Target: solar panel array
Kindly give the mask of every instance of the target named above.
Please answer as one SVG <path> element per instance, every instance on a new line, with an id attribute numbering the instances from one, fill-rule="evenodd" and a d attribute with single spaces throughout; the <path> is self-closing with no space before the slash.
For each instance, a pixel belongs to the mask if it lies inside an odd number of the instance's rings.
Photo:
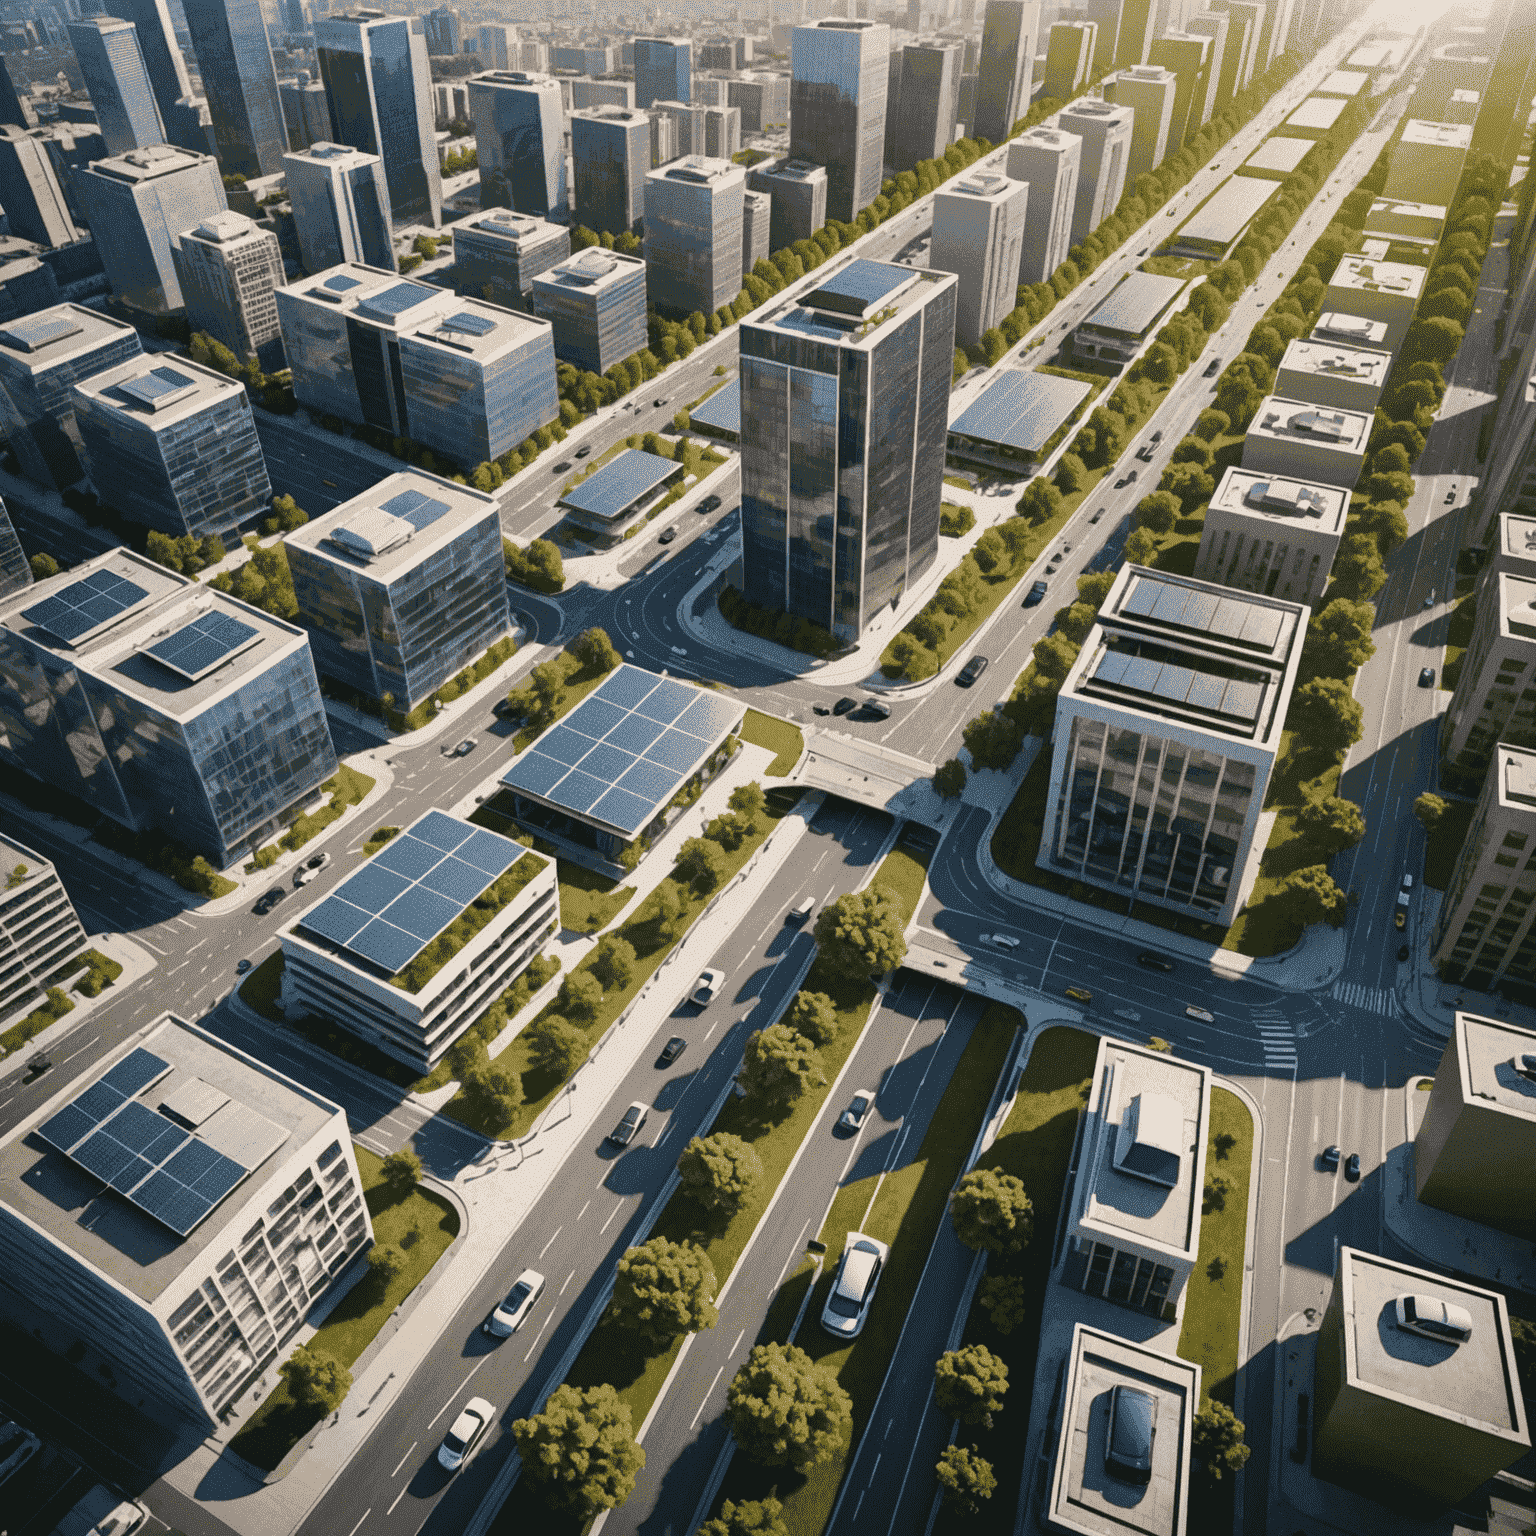
<path id="1" fill-rule="evenodd" d="M 165 639 L 145 648 L 148 654 L 189 681 L 194 683 L 259 638 L 259 630 L 223 612 L 212 612 L 197 618 Z"/>
<path id="2" fill-rule="evenodd" d="M 1231 679 L 1193 668 L 1175 661 L 1107 649 L 1101 655 L 1092 674 L 1093 681 L 1252 725 L 1258 716 L 1265 690 L 1264 681 Z"/>
<path id="3" fill-rule="evenodd" d="M 1214 195 L 1180 227 L 1174 241 L 1195 240 L 1224 246 L 1235 240 L 1279 189 L 1279 183 L 1263 178 L 1235 176 L 1227 179 Z"/>
<path id="4" fill-rule="evenodd" d="M 682 468 L 681 464 L 638 449 L 627 449 L 560 498 L 560 504 L 607 519 L 617 517 L 635 502 L 652 491 L 667 478 Z"/>
<path id="5" fill-rule="evenodd" d="M 504 785 L 633 837 L 648 823 L 723 740 L 742 713 L 740 705 L 708 691 L 622 664 L 570 714 L 546 731 L 501 777 Z"/>
<path id="6" fill-rule="evenodd" d="M 475 315 L 467 312 L 456 312 L 445 319 L 442 323 L 443 327 L 476 336 L 488 335 L 496 329 L 496 322 L 488 317 Z"/>
<path id="7" fill-rule="evenodd" d="M 323 286 L 331 291 L 340 293 L 345 292 L 360 285 L 359 280 L 343 274 L 338 274 L 324 280 Z"/>
<path id="8" fill-rule="evenodd" d="M 1119 614 L 1152 619 L 1159 623 L 1208 635 L 1271 653 L 1279 639 L 1285 616 L 1282 611 L 1235 597 L 1166 582 L 1136 577 L 1132 579 L 1120 607 Z"/>
<path id="9" fill-rule="evenodd" d="M 1090 393 L 1091 386 L 1083 382 L 1035 372 L 1012 370 L 999 375 L 950 425 L 948 430 L 983 442 L 1000 444 L 1030 453 L 1037 452 Z"/>
<path id="10" fill-rule="evenodd" d="M 171 1070 L 169 1063 L 147 1050 L 138 1047 L 101 1078 L 38 1128 L 38 1136 L 180 1236 L 187 1236 L 246 1176 L 250 1170 L 137 1100 L 136 1096 Z"/>
<path id="11" fill-rule="evenodd" d="M 730 381 L 690 414 L 691 423 L 696 427 L 713 428 L 720 431 L 739 435 L 741 420 L 741 406 L 740 383 L 739 378 Z"/>
<path id="12" fill-rule="evenodd" d="M 415 307 L 439 291 L 416 283 L 401 282 L 371 294 L 359 302 L 358 311 L 387 318 L 393 318 Z"/>
<path id="13" fill-rule="evenodd" d="M 405 489 L 381 504 L 382 510 L 409 523 L 416 532 L 420 532 L 434 523 L 451 509 L 448 503 L 432 498 L 415 489 Z"/>
<path id="14" fill-rule="evenodd" d="M 825 307 L 861 313 L 909 281 L 914 275 L 914 269 L 859 257 L 806 295 L 803 302 L 813 307 L 820 304 Z"/>
<path id="15" fill-rule="evenodd" d="M 29 353 L 82 331 L 82 326 L 73 318 L 65 316 L 31 316 L 17 320 L 0 332 L 0 339 Z"/>
<path id="16" fill-rule="evenodd" d="M 118 386 L 123 392 L 153 408 L 157 403 L 194 385 L 195 379 L 169 366 L 160 366 L 152 369 L 139 378 L 123 382 Z"/>
<path id="17" fill-rule="evenodd" d="M 298 927 L 395 976 L 525 853 L 520 844 L 437 811 L 431 811 L 391 842 L 299 920 Z"/>
<path id="18" fill-rule="evenodd" d="M 1184 287 L 1183 279 L 1136 271 L 1128 274 L 1087 318 L 1086 325 L 1131 336 L 1140 336 L 1151 327 Z"/>
<path id="19" fill-rule="evenodd" d="M 103 568 L 68 586 L 22 612 L 21 616 L 63 642 L 70 643 L 94 631 L 145 599 L 149 595 L 142 586 Z"/>

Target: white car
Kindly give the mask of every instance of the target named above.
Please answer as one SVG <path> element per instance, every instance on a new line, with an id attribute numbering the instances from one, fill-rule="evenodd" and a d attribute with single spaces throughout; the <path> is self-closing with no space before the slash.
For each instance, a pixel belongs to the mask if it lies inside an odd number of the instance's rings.
<path id="1" fill-rule="evenodd" d="M 629 1106 L 614 1129 L 607 1138 L 610 1142 L 618 1146 L 627 1146 L 638 1134 L 645 1124 L 648 1117 L 648 1108 L 643 1102 L 637 1101 Z"/>
<path id="2" fill-rule="evenodd" d="M 839 1118 L 838 1125 L 840 1129 L 851 1132 L 857 1132 L 864 1124 L 868 1113 L 875 1101 L 875 1093 L 870 1090 L 860 1089 L 855 1094 L 848 1107 Z"/>
<path id="3" fill-rule="evenodd" d="M 1018 948 L 1022 941 L 1015 937 L 1001 933 L 994 933 L 989 936 L 989 941 L 995 946 L 1009 950 Z"/>
<path id="4" fill-rule="evenodd" d="M 1470 1339 L 1472 1332 L 1472 1320 L 1468 1311 L 1460 1306 L 1448 1303 L 1436 1297 L 1422 1294 L 1408 1294 L 1398 1298 L 1395 1304 L 1398 1327 L 1438 1342 L 1457 1345 Z"/>
<path id="5" fill-rule="evenodd" d="M 295 871 L 293 882 L 295 888 L 301 888 L 319 877 L 320 870 L 306 865 Z"/>
<path id="6" fill-rule="evenodd" d="M 484 1399 L 476 1397 L 470 1399 L 447 1431 L 437 1453 L 437 1459 L 440 1466 L 449 1471 L 456 1471 L 471 1459 L 483 1441 L 495 1414 L 494 1406 Z"/>
<path id="7" fill-rule="evenodd" d="M 546 1282 L 542 1274 L 529 1269 L 522 1272 L 503 1300 L 495 1307 L 482 1326 L 487 1335 L 499 1338 L 508 1337 L 520 1328 L 543 1292 Z"/>
<path id="8" fill-rule="evenodd" d="M 1186 1005 L 1184 1012 L 1187 1017 L 1209 1023 L 1215 1023 L 1214 1015 L 1208 1010 L 1192 1005 Z"/>
<path id="9" fill-rule="evenodd" d="M 697 980 L 690 995 L 693 1002 L 701 1006 L 706 1006 L 712 1002 L 726 979 L 723 972 L 715 969 L 706 969 Z"/>
<path id="10" fill-rule="evenodd" d="M 860 1232 L 849 1231 L 837 1275 L 824 1307 L 820 1322 L 826 1332 L 842 1339 L 854 1339 L 861 1333 L 877 1289 L 882 1270 L 889 1257 L 889 1246 Z"/>

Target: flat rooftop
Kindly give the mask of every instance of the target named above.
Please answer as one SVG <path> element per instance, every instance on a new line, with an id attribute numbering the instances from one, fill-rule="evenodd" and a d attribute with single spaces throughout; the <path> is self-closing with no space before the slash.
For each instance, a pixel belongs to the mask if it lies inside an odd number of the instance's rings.
<path id="1" fill-rule="evenodd" d="M 1500 553 L 1525 562 L 1536 560 L 1536 516 L 1506 511 L 1498 516 Z"/>
<path id="2" fill-rule="evenodd" d="M 559 505 L 612 521 L 618 518 L 683 469 L 682 463 L 643 450 L 627 448 L 560 498 Z"/>
<path id="3" fill-rule="evenodd" d="M 205 164 L 211 165 L 217 171 L 217 163 L 212 156 L 196 154 L 164 143 L 131 150 L 121 155 L 92 162 L 88 168 L 91 174 L 118 181 L 140 184 Z"/>
<path id="4" fill-rule="evenodd" d="M 324 165 L 330 168 L 345 170 L 379 162 L 380 157 L 353 147 L 327 142 L 317 142 L 304 149 L 285 153 L 284 158 L 309 163 Z"/>
<path id="5" fill-rule="evenodd" d="M 751 174 L 808 185 L 815 182 L 826 180 L 826 167 L 807 161 L 785 157 L 776 161 L 762 162 L 750 168 Z"/>
<path id="6" fill-rule="evenodd" d="M 1251 221 L 1276 193 L 1280 184 L 1261 178 L 1235 176 L 1228 179 L 1178 230 L 1173 243 L 1182 244 L 1192 241 L 1224 247 L 1237 240 Z"/>
<path id="7" fill-rule="evenodd" d="M 623 126 L 644 124 L 649 129 L 650 118 L 646 111 L 609 104 L 594 107 L 574 109 L 570 115 L 570 122 L 582 121 L 601 123 L 612 123 Z"/>
<path id="8" fill-rule="evenodd" d="M 158 431 L 194 417 L 215 405 L 233 401 L 245 393 L 243 383 L 182 356 L 156 353 L 137 357 L 79 381 L 73 388 L 82 396 L 134 423 Z"/>
<path id="9" fill-rule="evenodd" d="M 1081 324 L 1094 330 L 1125 337 L 1142 337 L 1162 317 L 1186 285 L 1184 279 L 1133 270 L 1120 281 Z"/>
<path id="10" fill-rule="evenodd" d="M 1033 371 L 1007 370 L 996 376 L 949 425 L 948 431 L 983 442 L 998 444 L 1029 453 L 1037 453 L 1088 396 L 1092 387 L 1084 382 Z"/>
<path id="11" fill-rule="evenodd" d="M 1201 1367 L 1077 1322 L 1066 1364 L 1050 1489 L 1045 1514 L 1051 1528 L 1089 1536 L 1182 1536 L 1186 1529 L 1193 1415 L 1200 1401 Z M 1116 1386 L 1128 1386 L 1150 1394 L 1158 1405 L 1150 1480 L 1144 1488 L 1110 1477 L 1105 1467 L 1110 1395 Z"/>
<path id="12" fill-rule="evenodd" d="M 267 1179 L 339 1112 L 332 1103 L 198 1027 L 167 1015 L 146 1034 L 113 1053 L 84 1077 L 69 1084 L 0 1143 L 0 1201 L 86 1264 L 151 1305 L 172 1281 L 213 1246 L 229 1247 L 265 1211 Z M 212 1193 L 223 1189 L 212 1207 L 185 1234 L 178 1230 Z"/>
<path id="13" fill-rule="evenodd" d="M 1285 127 L 1310 130 L 1324 134 L 1334 126 L 1347 104 L 1346 100 L 1333 96 L 1311 96 L 1283 121 Z"/>
<path id="14" fill-rule="evenodd" d="M 1516 1057 L 1536 1052 L 1536 1031 L 1507 1022 L 1458 1011 L 1456 1019 L 1460 1058 L 1463 1064 L 1463 1097 L 1478 1100 L 1521 1118 L 1536 1120 L 1536 1085 L 1516 1073 L 1511 1064 Z M 1499 791 L 1501 803 L 1525 810 L 1536 809 L 1536 753 L 1499 745 Z"/>
<path id="15" fill-rule="evenodd" d="M 1343 1322 L 1346 1377 L 1352 1387 L 1376 1393 L 1427 1414 L 1528 1443 L 1505 1310 L 1496 1294 L 1446 1276 L 1343 1246 L 1337 1258 L 1343 1283 Z M 1394 1303 L 1403 1294 L 1427 1294 L 1463 1307 L 1472 1317 L 1472 1338 L 1455 1347 L 1398 1329 Z"/>
<path id="16" fill-rule="evenodd" d="M 30 876 L 55 868 L 51 861 L 4 832 L 0 832 L 0 880 L 8 880 L 14 870 L 24 865 Z"/>
<path id="17" fill-rule="evenodd" d="M 1350 494 L 1341 488 L 1310 481 L 1260 474 L 1228 466 L 1209 504 L 1210 509 L 1263 518 L 1294 527 L 1305 527 L 1327 534 L 1341 534 L 1349 506 Z"/>
<path id="18" fill-rule="evenodd" d="M 1335 70 L 1316 88 L 1315 95 L 1352 97 L 1356 95 L 1369 84 L 1370 77 L 1366 72 L 1347 70 Z"/>
<path id="19" fill-rule="evenodd" d="M 1373 416 L 1368 412 L 1321 406 L 1272 394 L 1260 402 L 1247 436 L 1322 447 L 1346 453 L 1363 453 L 1373 424 Z"/>
<path id="20" fill-rule="evenodd" d="M 1118 104 L 1093 97 L 1084 97 L 1072 102 L 1058 113 L 1058 122 L 1069 132 L 1081 134 L 1083 129 L 1094 132 L 1101 132 L 1117 126 L 1131 127 L 1134 123 L 1134 109 L 1128 105 Z"/>
<path id="21" fill-rule="evenodd" d="M 646 179 L 651 182 L 680 182 L 722 190 L 734 182 L 745 182 L 745 170 L 730 160 L 699 155 L 689 155 L 650 171 Z M 697 110 L 704 111 L 702 105 Z"/>
<path id="22" fill-rule="evenodd" d="M 395 473 L 286 536 L 284 543 L 302 547 L 329 563 L 365 574 L 368 579 L 385 585 L 439 551 L 471 526 L 498 512 L 496 498 L 414 468 Z"/>
<path id="23" fill-rule="evenodd" d="M 1278 368 L 1329 378 L 1342 378 L 1381 389 L 1393 359 L 1390 353 L 1340 345 L 1333 343 L 1298 339 L 1289 342 Z"/>
<path id="24" fill-rule="evenodd" d="M 1261 172 L 1272 172 L 1287 176 L 1295 170 L 1316 145 L 1313 140 L 1278 135 L 1265 140 L 1254 153 L 1243 164 L 1243 168 Z"/>
<path id="25" fill-rule="evenodd" d="M 0 626 L 107 682 L 160 713 L 179 720 L 187 720 L 278 658 L 308 644 L 305 631 L 204 584 L 182 577 L 125 548 L 118 548 L 0 599 Z"/>
<path id="26" fill-rule="evenodd" d="M 132 338 L 137 349 L 137 334 L 132 326 L 85 306 L 66 303 L 16 319 L 0 328 L 0 355 L 7 359 L 11 367 L 36 372 L 60 366 L 112 342 Z"/>
<path id="27" fill-rule="evenodd" d="M 1527 639 L 1536 639 L 1536 580 L 1512 573 L 1501 572 L 1496 575 L 1502 627 L 1505 633 Z"/>
<path id="28" fill-rule="evenodd" d="M 1442 147 L 1466 152 L 1471 148 L 1473 125 L 1441 122 L 1410 118 L 1404 124 L 1400 142 L 1406 145 Z"/>
<path id="29" fill-rule="evenodd" d="M 607 251 L 599 247 L 589 247 L 535 276 L 533 283 L 535 291 L 572 291 L 595 294 L 631 281 L 637 277 L 644 278 L 645 262 L 639 256 Z"/>
<path id="30" fill-rule="evenodd" d="M 1363 347 L 1385 343 L 1389 328 L 1386 322 L 1336 312 L 1326 311 L 1321 314 L 1312 334 L 1312 340 L 1333 343 L 1357 344 Z"/>
<path id="31" fill-rule="evenodd" d="M 475 213 L 455 223 L 452 227 L 456 240 L 469 233 L 473 238 L 506 246 L 512 254 L 533 250 L 550 243 L 569 239 L 569 232 L 565 227 L 531 215 L 518 213 L 506 208 L 496 208 Z"/>
<path id="32" fill-rule="evenodd" d="M 825 275 L 815 287 L 786 302 L 754 326 L 851 347 L 872 347 L 886 324 L 902 317 L 927 296 L 925 289 L 932 284 L 957 284 L 955 275 L 856 257 Z"/>
<path id="33" fill-rule="evenodd" d="M 995 201 L 1008 195 L 1019 187 L 1020 183 L 999 172 L 978 168 L 969 172 L 938 189 L 940 195 L 956 195 L 983 200 Z"/>

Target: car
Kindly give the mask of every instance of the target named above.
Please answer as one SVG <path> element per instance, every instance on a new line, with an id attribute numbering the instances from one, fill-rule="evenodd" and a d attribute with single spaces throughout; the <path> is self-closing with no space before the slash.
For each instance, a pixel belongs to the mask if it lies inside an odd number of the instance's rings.
<path id="1" fill-rule="evenodd" d="M 989 942 L 995 946 L 1008 950 L 1020 948 L 1021 940 L 1014 936 L 998 932 L 995 932 L 987 936 Z"/>
<path id="2" fill-rule="evenodd" d="M 1142 462 L 1149 462 L 1152 460 L 1154 451 L 1150 445 L 1144 445 L 1136 452 L 1135 457 Z"/>
<path id="3" fill-rule="evenodd" d="M 724 973 L 717 969 L 707 969 L 700 974 L 690 994 L 691 1001 L 701 1006 L 706 1006 L 712 1002 L 726 979 Z"/>
<path id="4" fill-rule="evenodd" d="M 453 750 L 453 756 L 461 758 L 468 755 L 477 747 L 477 738 L 470 737 L 461 740 Z"/>
<path id="5" fill-rule="evenodd" d="M 544 1275 L 527 1268 L 520 1274 L 507 1294 L 488 1316 L 482 1326 L 483 1333 L 493 1337 L 505 1339 L 520 1328 L 543 1292 L 546 1283 Z"/>
<path id="6" fill-rule="evenodd" d="M 809 918 L 815 907 L 815 898 L 807 896 L 786 914 L 786 921 L 802 926 Z"/>
<path id="7" fill-rule="evenodd" d="M 1405 944 L 1400 946 L 1397 952 L 1397 958 L 1398 962 L 1406 962 L 1410 956 L 1410 947 Z"/>
<path id="8" fill-rule="evenodd" d="M 1444 505 L 1453 505 L 1455 501 L 1456 495 L 1455 490 L 1447 491 L 1444 501 Z"/>
<path id="9" fill-rule="evenodd" d="M 629 1106 L 607 1139 L 611 1143 L 620 1147 L 627 1146 L 643 1128 L 648 1118 L 648 1107 L 637 1100 Z"/>
<path id="10" fill-rule="evenodd" d="M 484 1399 L 476 1397 L 470 1399 L 447 1431 L 437 1453 L 438 1464 L 447 1471 L 456 1471 L 467 1463 L 479 1448 L 495 1416 L 494 1406 Z"/>
<path id="11" fill-rule="evenodd" d="M 235 969 L 237 975 L 243 975 L 249 972 L 252 967 L 252 962 L 247 958 L 242 958 L 237 963 Z"/>
<path id="12" fill-rule="evenodd" d="M 1361 1161 L 1358 1153 L 1351 1153 L 1344 1162 L 1344 1174 L 1346 1179 L 1352 1182 L 1358 1181 L 1361 1175 Z"/>
<path id="13" fill-rule="evenodd" d="M 703 499 L 698 508 L 699 512 L 705 514 L 712 513 L 720 507 L 721 501 L 718 495 L 711 494 Z"/>
<path id="14" fill-rule="evenodd" d="M 587 457 L 591 451 L 590 445 L 584 445 L 575 450 L 575 458 L 579 459 Z"/>
<path id="15" fill-rule="evenodd" d="M 956 676 L 956 681 L 958 685 L 966 687 L 972 686 L 986 670 L 989 664 L 989 659 L 984 656 L 976 655 L 971 658 Z"/>
<path id="16" fill-rule="evenodd" d="M 1190 1018 L 1209 1023 L 1215 1023 L 1215 1017 L 1210 1011 L 1195 1005 L 1186 1005 L 1184 1009 L 1185 1015 Z"/>
<path id="17" fill-rule="evenodd" d="M 279 903 L 286 898 L 288 892 L 286 888 L 279 886 L 271 889 L 262 896 L 255 905 L 255 912 L 259 915 L 264 915 Z"/>
<path id="18" fill-rule="evenodd" d="M 661 396 L 655 398 L 653 402 L 654 407 L 659 408 L 665 406 L 669 400 L 669 396 Z"/>
<path id="19" fill-rule="evenodd" d="M 1341 1161 L 1341 1153 L 1338 1145 L 1328 1145 L 1320 1155 L 1320 1163 L 1323 1170 L 1333 1173 L 1337 1172 Z"/>
<path id="20" fill-rule="evenodd" d="M 1536 1082 L 1536 1054 L 1523 1053 L 1511 1058 L 1510 1065 L 1513 1071 L 1519 1076 L 1529 1081 Z"/>
<path id="21" fill-rule="evenodd" d="M 1127 484 L 1131 484 L 1137 481 L 1139 472 L 1135 468 L 1131 468 L 1128 472 L 1125 478 Z"/>
<path id="22" fill-rule="evenodd" d="M 1437 593 L 1435 588 L 1432 588 L 1424 601 L 1423 606 L 1426 610 L 1431 608 L 1435 605 Z"/>
<path id="23" fill-rule="evenodd" d="M 1155 430 L 1152 434 L 1150 440 L 1153 446 L 1160 444 L 1163 438 L 1163 434 L 1161 430 Z"/>
<path id="24" fill-rule="evenodd" d="M 1405 892 L 1411 892 L 1414 885 L 1414 878 L 1411 872 L 1406 872 L 1401 876 L 1400 887 L 1400 891 Z"/>
<path id="25" fill-rule="evenodd" d="M 319 870 L 311 868 L 306 865 L 295 870 L 292 883 L 295 889 L 301 888 L 318 878 Z"/>
<path id="26" fill-rule="evenodd" d="M 869 1111 L 875 1101 L 875 1093 L 871 1090 L 861 1089 L 856 1091 L 848 1107 L 844 1110 L 837 1123 L 840 1130 L 855 1132 L 863 1127 Z"/>
<path id="27" fill-rule="evenodd" d="M 1418 684 L 1421 688 L 1434 688 L 1436 681 L 1436 670 L 1432 667 L 1423 667 L 1419 673 Z"/>
<path id="28" fill-rule="evenodd" d="M 661 544 L 669 544 L 675 540 L 678 535 L 678 529 L 674 526 L 668 526 L 660 535 L 658 541 Z"/>
<path id="29" fill-rule="evenodd" d="M 1022 606 L 1026 608 L 1039 605 L 1047 594 L 1049 584 L 1043 580 L 1037 580 L 1032 585 L 1023 602 Z"/>
<path id="30" fill-rule="evenodd" d="M 1114 486 L 1117 489 L 1124 488 L 1129 482 L 1128 477 L 1124 476 L 1116 480 Z"/>
<path id="31" fill-rule="evenodd" d="M 862 1233 L 849 1231 L 835 1279 L 822 1312 L 821 1323 L 825 1331 L 841 1339 L 854 1339 L 861 1333 L 867 1319 L 890 1250 L 886 1244 Z"/>
<path id="32" fill-rule="evenodd" d="M 307 866 L 316 870 L 321 870 L 329 866 L 332 861 L 332 855 L 327 852 L 320 852 L 312 856 L 307 862 Z"/>
<path id="33" fill-rule="evenodd" d="M 1064 995 L 1070 999 L 1086 1004 L 1091 1003 L 1093 995 L 1090 990 L 1074 985 L 1064 989 Z"/>
<path id="34" fill-rule="evenodd" d="M 1052 559 L 1046 566 L 1046 574 L 1047 578 L 1056 574 L 1059 569 L 1059 563 L 1056 559 Z"/>
<path id="35" fill-rule="evenodd" d="M 552 472 L 556 474 L 569 471 L 573 466 L 570 460 L 562 460 L 554 466 Z"/>
<path id="36" fill-rule="evenodd" d="M 1175 968 L 1174 963 L 1169 959 L 1155 952 L 1145 951 L 1138 953 L 1136 958 L 1138 964 L 1146 968 L 1166 972 L 1172 972 Z"/>
<path id="37" fill-rule="evenodd" d="M 1394 911 L 1394 926 L 1397 931 L 1404 931 L 1406 927 L 1406 911 L 1400 907 Z"/>
<path id="38" fill-rule="evenodd" d="M 831 713 L 835 716 L 845 716 L 858 709 L 860 701 L 852 697 L 844 696 L 833 705 Z"/>
<path id="39" fill-rule="evenodd" d="M 1105 1449 L 1105 1472 L 1115 1480 L 1140 1485 L 1150 1481 L 1158 1411 L 1157 1399 L 1147 1390 L 1118 1382 L 1110 1391 Z"/>
<path id="40" fill-rule="evenodd" d="M 1398 1328 L 1439 1342 L 1457 1345 L 1470 1339 L 1472 1332 L 1472 1320 L 1469 1312 L 1462 1307 L 1425 1294 L 1407 1294 L 1397 1298 L 1395 1305 Z"/>
<path id="41" fill-rule="evenodd" d="M 824 705 L 817 703 L 812 706 L 814 714 L 822 717 L 829 716 L 832 712 L 830 708 Z"/>
<path id="42" fill-rule="evenodd" d="M 1097 524 L 1104 516 L 1107 510 L 1107 507 L 1099 507 L 1089 519 L 1091 524 Z"/>
<path id="43" fill-rule="evenodd" d="M 878 699 L 865 700 L 862 713 L 870 718 L 880 720 L 889 719 L 891 712 L 890 705 Z"/>
<path id="44" fill-rule="evenodd" d="M 684 1037 L 677 1035 L 673 1035 L 667 1041 L 663 1047 L 658 1060 L 658 1065 L 663 1067 L 672 1064 L 684 1051 L 687 1043 Z"/>
<path id="45" fill-rule="evenodd" d="M 1146 256 L 1150 250 L 1150 246 L 1139 249 L 1137 253 L 1138 258 Z"/>
<path id="46" fill-rule="evenodd" d="M 1221 358 L 1214 358 L 1207 366 L 1203 372 L 1203 377 L 1208 378 L 1215 377 L 1221 366 Z"/>

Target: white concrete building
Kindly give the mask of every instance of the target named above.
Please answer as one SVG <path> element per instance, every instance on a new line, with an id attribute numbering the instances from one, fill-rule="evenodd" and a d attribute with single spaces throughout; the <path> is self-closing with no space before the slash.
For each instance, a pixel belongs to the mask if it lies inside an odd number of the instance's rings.
<path id="1" fill-rule="evenodd" d="M 1014 308 L 1030 195 L 1029 185 L 994 172 L 974 171 L 952 180 L 934 194 L 932 239 L 928 263 L 934 269 L 953 272 L 959 277 L 955 332 L 957 345 L 976 344 L 987 329 L 995 327 Z"/>
<path id="2" fill-rule="evenodd" d="M 240 361 L 253 354 L 268 368 L 280 367 L 282 347 L 274 290 L 286 283 L 278 237 L 239 212 L 226 211 L 210 217 L 172 240 L 172 253 L 192 332 L 206 332 L 231 350 Z"/>
<path id="3" fill-rule="evenodd" d="M 1452 202 L 1472 141 L 1473 129 L 1471 125 L 1410 119 L 1404 123 L 1400 141 L 1394 147 L 1382 196 L 1445 205 Z"/>
<path id="4" fill-rule="evenodd" d="M 1137 176 L 1156 169 L 1167 155 L 1178 81 L 1173 72 L 1158 65 L 1141 64 L 1121 71 L 1104 82 L 1105 99 L 1132 108 L 1135 115 L 1131 148 L 1127 169 L 1127 182 L 1133 184 Z"/>
<path id="5" fill-rule="evenodd" d="M 1029 183 L 1029 216 L 1026 223 L 1018 280 L 1019 285 L 1046 281 L 1066 257 L 1071 245 L 1083 143 L 1075 134 L 1036 126 L 1008 142 L 1007 175 L 1013 180 Z"/>
<path id="6" fill-rule="evenodd" d="M 1374 423 L 1371 412 L 1319 407 L 1301 399 L 1270 395 L 1260 402 L 1244 441 L 1242 468 L 1264 474 L 1301 478 L 1352 489 L 1362 470 L 1368 438 Z"/>
<path id="7" fill-rule="evenodd" d="M 1384 349 L 1395 353 L 1403 340 L 1422 292 L 1427 273 L 1425 268 L 1408 264 L 1373 260 L 1365 255 L 1346 255 L 1339 262 L 1328 284 L 1324 302 L 1324 312 L 1386 323 L 1387 330 L 1382 342 Z"/>
<path id="8" fill-rule="evenodd" d="M 1082 140 L 1078 182 L 1069 244 L 1077 245 L 1113 211 L 1124 193 L 1135 120 L 1134 108 L 1094 98 L 1084 98 L 1074 102 L 1058 115 L 1058 128 Z"/>
<path id="9" fill-rule="evenodd" d="M 1392 361 L 1391 353 L 1308 340 L 1291 340 L 1278 366 L 1274 386 L 1276 394 L 1332 408 L 1365 412 L 1373 411 L 1381 396 Z"/>
<path id="10" fill-rule="evenodd" d="M 1382 320 L 1374 320 L 1355 315 L 1324 310 L 1310 335 L 1313 341 L 1371 350 L 1387 350 L 1388 324 Z"/>

